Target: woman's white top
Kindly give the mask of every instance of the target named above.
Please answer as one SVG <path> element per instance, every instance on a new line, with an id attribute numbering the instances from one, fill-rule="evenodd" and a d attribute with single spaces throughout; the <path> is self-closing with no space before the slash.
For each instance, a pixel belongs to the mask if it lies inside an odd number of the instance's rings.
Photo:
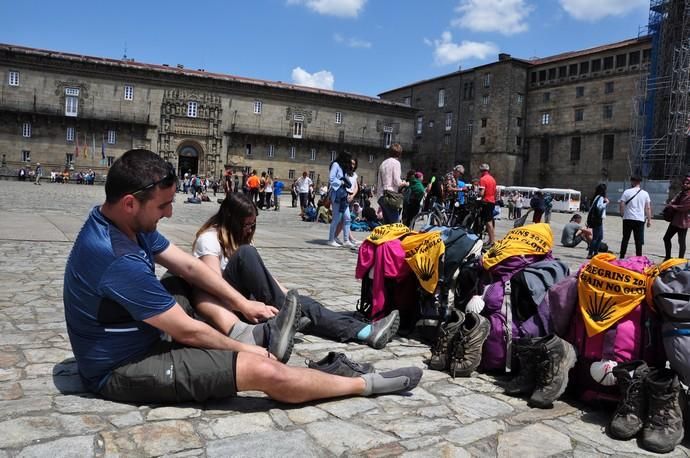
<path id="1" fill-rule="evenodd" d="M 220 266 L 221 272 L 225 270 L 228 260 L 223 253 L 220 243 L 218 240 L 218 234 L 216 229 L 210 228 L 199 236 L 194 247 L 193 255 L 198 258 L 209 255 L 215 256 L 220 258 Z"/>

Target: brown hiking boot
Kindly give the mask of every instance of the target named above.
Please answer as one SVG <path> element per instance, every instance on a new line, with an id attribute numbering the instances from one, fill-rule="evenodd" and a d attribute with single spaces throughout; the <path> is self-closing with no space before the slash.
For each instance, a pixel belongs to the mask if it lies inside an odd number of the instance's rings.
<path id="1" fill-rule="evenodd" d="M 515 350 L 515 354 L 519 361 L 519 371 L 515 377 L 508 383 L 504 390 L 505 394 L 513 396 L 518 396 L 524 394 L 531 394 L 534 390 L 536 386 L 537 372 L 537 367 L 540 355 L 539 348 L 531 343 L 537 339 L 522 338 L 515 341 L 514 346 Z"/>
<path id="2" fill-rule="evenodd" d="M 461 326 L 454 344 L 451 349 L 451 354 L 450 373 L 452 377 L 460 376 L 467 377 L 478 367 L 481 361 L 482 351 L 482 347 L 488 336 L 490 329 L 490 323 L 485 317 L 473 312 L 465 313 L 465 318 L 464 322 Z"/>
<path id="3" fill-rule="evenodd" d="M 449 320 L 441 324 L 438 335 L 431 349 L 432 355 L 428 365 L 429 369 L 441 371 L 447 370 L 450 365 L 450 360 L 449 356 L 452 345 L 465 318 L 465 314 L 452 309 Z"/>
<path id="4" fill-rule="evenodd" d="M 534 344 L 539 348 L 540 360 L 537 366 L 537 382 L 535 390 L 529 400 L 528 404 L 533 407 L 544 408 L 551 408 L 554 401 L 560 397 L 567 387 L 569 370 L 575 365 L 576 359 L 576 355 L 574 347 L 569 343 L 560 338 L 555 335 L 551 335 L 538 339 Z"/>
<path id="5" fill-rule="evenodd" d="M 649 401 L 647 418 L 642 431 L 640 445 L 646 450 L 658 453 L 669 453 L 682 441 L 684 434 L 683 418 L 679 398 L 681 388 L 677 375 L 670 369 L 651 370 L 646 379 L 646 393 Z"/>
<path id="6" fill-rule="evenodd" d="M 609 435 L 614 438 L 624 440 L 630 439 L 639 433 L 643 426 L 643 421 L 645 417 L 646 404 L 644 388 L 645 380 L 649 372 L 649 368 L 644 361 L 633 361 L 625 363 L 620 363 L 613 370 L 621 394 L 621 398 L 608 428 Z"/>

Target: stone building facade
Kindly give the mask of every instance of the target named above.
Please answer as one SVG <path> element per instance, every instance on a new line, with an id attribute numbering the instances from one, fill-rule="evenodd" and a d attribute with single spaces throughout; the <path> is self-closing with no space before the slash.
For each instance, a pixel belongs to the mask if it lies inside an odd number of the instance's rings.
<path id="1" fill-rule="evenodd" d="M 0 45 L 0 152 L 4 169 L 14 170 L 40 162 L 45 170 L 93 170 L 104 175 L 109 165 L 124 152 L 137 146 L 154 150 L 175 165 L 180 174 L 187 172 L 219 176 L 225 164 L 232 164 L 237 174 L 247 170 L 266 171 L 286 181 L 306 171 L 316 180 L 327 181 L 328 167 L 338 151 L 350 151 L 359 161 L 359 175 L 367 183 L 374 183 L 377 169 L 391 143 L 400 142 L 407 153 L 406 160 L 414 153 L 413 130 L 415 110 L 402 104 L 365 96 L 231 76 L 176 66 L 144 64 L 130 59 L 117 60 L 35 49 L 11 45 Z"/>
<path id="2" fill-rule="evenodd" d="M 588 192 L 599 181 L 624 180 L 629 173 L 629 157 L 632 101 L 650 58 L 650 39 L 643 37 L 580 51 L 571 52 L 541 59 L 523 60 L 501 53 L 496 62 L 418 82 L 380 94 L 381 98 L 406 104 L 418 110 L 415 122 L 415 141 L 417 149 L 413 165 L 427 172 L 447 172 L 454 164 L 463 163 L 470 174 L 477 175 L 479 163 L 486 162 L 491 164 L 493 174 L 500 184 L 545 187 L 572 188 Z"/>

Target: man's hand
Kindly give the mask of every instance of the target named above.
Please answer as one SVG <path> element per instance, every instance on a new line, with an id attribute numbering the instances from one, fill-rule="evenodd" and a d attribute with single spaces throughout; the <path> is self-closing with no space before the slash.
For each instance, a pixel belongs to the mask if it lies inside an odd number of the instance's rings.
<path id="1" fill-rule="evenodd" d="M 247 300 L 245 304 L 241 307 L 240 311 L 249 322 L 257 323 L 271 318 L 278 314 L 278 309 L 274 307 L 258 301 Z"/>

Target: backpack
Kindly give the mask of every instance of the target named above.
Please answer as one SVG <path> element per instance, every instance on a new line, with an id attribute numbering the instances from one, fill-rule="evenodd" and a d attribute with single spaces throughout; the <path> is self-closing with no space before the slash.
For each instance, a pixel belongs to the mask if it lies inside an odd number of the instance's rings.
<path id="1" fill-rule="evenodd" d="M 201 188 L 202 185 L 201 181 L 202 180 L 198 177 L 195 178 L 194 186 L 198 188 Z"/>
<path id="2" fill-rule="evenodd" d="M 308 222 L 312 222 L 316 221 L 317 211 L 315 207 L 311 206 L 309 206 L 309 207 L 305 209 L 304 220 Z"/>
<path id="3" fill-rule="evenodd" d="M 671 368 L 678 373 L 683 383 L 688 384 L 690 380 L 690 263 L 686 260 L 674 259 L 670 263 L 680 263 L 664 270 L 665 263 L 660 266 L 661 271 L 652 284 L 653 302 L 655 308 L 661 314 L 663 343 Z"/>
<path id="4" fill-rule="evenodd" d="M 587 216 L 587 221 L 586 223 L 587 227 L 591 228 L 595 227 L 599 227 L 603 224 L 603 220 L 602 216 L 603 214 L 603 210 L 598 208 L 597 203 L 597 199 L 601 199 L 601 196 L 597 196 L 593 201 Z"/>
<path id="5" fill-rule="evenodd" d="M 583 265 L 578 274 L 578 306 L 573 317 L 569 334 L 566 338 L 576 349 L 579 358 L 571 372 L 570 381 L 576 395 L 585 402 L 618 401 L 621 393 L 616 385 L 603 385 L 607 372 L 599 381 L 592 376 L 592 363 L 603 361 L 625 362 L 642 359 L 654 367 L 662 360 L 659 320 L 644 298 L 648 271 L 652 264 L 645 256 L 616 260 L 613 254 L 598 254 L 588 264 Z M 625 295 L 616 292 L 619 286 L 623 292 L 627 288 L 635 288 L 636 292 Z M 596 325 L 599 332 L 593 333 L 592 324 Z"/>

